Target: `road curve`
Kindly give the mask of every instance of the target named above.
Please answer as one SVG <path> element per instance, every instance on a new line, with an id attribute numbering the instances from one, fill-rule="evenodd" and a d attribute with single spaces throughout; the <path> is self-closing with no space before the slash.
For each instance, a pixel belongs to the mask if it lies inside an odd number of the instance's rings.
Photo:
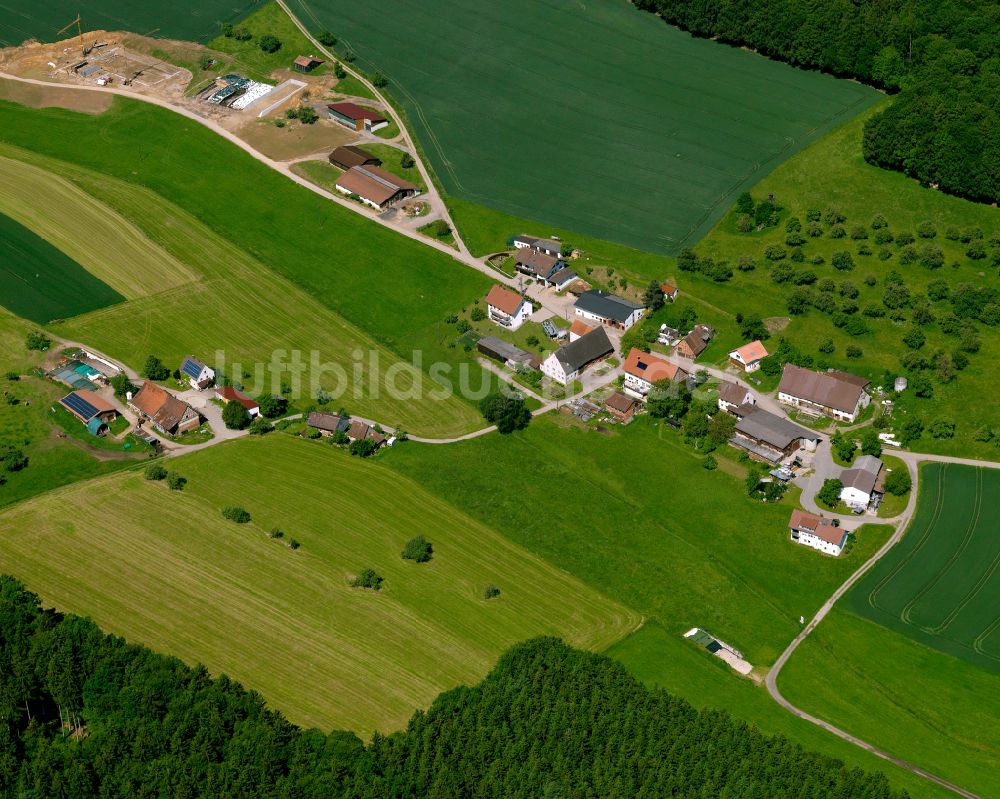
<path id="1" fill-rule="evenodd" d="M 800 644 L 809 636 L 843 596 L 902 538 L 915 511 L 917 499 L 918 463 L 922 460 L 946 460 L 941 456 L 928 456 L 915 453 L 905 453 L 909 457 L 903 458 L 911 474 L 912 488 L 906 510 L 892 521 L 897 525 L 893 535 L 833 593 L 810 621 L 782 653 L 768 672 L 765 681 L 766 688 L 773 699 L 787 711 L 876 756 L 968 799 L 982 799 L 978 795 L 944 779 L 916 765 L 888 753 L 824 720 L 810 714 L 791 703 L 782 695 L 777 685 L 780 672 Z M 990 464 L 996 468 L 1000 468 L 1000 464 Z M 903 453 L 893 453 L 899 457 Z"/>

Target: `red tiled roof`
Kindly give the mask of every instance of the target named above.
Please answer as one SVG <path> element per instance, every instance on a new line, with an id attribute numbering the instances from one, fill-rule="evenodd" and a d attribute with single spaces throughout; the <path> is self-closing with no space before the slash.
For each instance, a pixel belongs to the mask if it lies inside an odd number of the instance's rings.
<path id="1" fill-rule="evenodd" d="M 662 293 L 666 295 L 672 295 L 677 292 L 677 287 L 670 283 L 662 283 L 660 287 Z"/>
<path id="2" fill-rule="evenodd" d="M 605 401 L 605 406 L 610 409 L 615 410 L 623 414 L 627 414 L 633 411 L 636 403 L 634 400 L 620 392 L 613 392 Z"/>
<path id="3" fill-rule="evenodd" d="M 486 299 L 487 304 L 495 307 L 507 314 L 512 315 L 516 313 L 524 300 L 520 295 L 499 285 L 494 285 L 489 292 Z"/>
<path id="4" fill-rule="evenodd" d="M 377 204 L 381 205 L 396 195 L 399 191 L 417 191 L 417 186 L 374 165 L 365 165 L 351 167 L 336 181 L 336 185 L 346 191 L 356 194 Z"/>
<path id="5" fill-rule="evenodd" d="M 678 366 L 655 355 L 641 351 L 637 348 L 632 348 L 624 364 L 624 371 L 627 373 L 652 383 L 661 380 L 680 380 L 686 376 L 686 372 Z"/>
<path id="6" fill-rule="evenodd" d="M 379 113 L 371 108 L 361 106 L 352 102 L 341 102 L 327 105 L 328 109 L 354 120 L 365 119 L 369 120 L 374 124 L 388 120 Z"/>
<path id="7" fill-rule="evenodd" d="M 226 402 L 235 401 L 244 406 L 248 411 L 260 408 L 258 403 L 234 387 L 229 385 L 221 387 L 217 387 L 215 392 L 218 397 Z"/>
<path id="8" fill-rule="evenodd" d="M 789 528 L 794 529 L 804 530 L 827 542 L 838 546 L 842 544 L 845 532 L 840 528 L 833 525 L 832 520 L 800 509 L 794 509 L 790 517 Z"/>
<path id="9" fill-rule="evenodd" d="M 570 328 L 570 333 L 577 336 L 583 336 L 595 329 L 589 325 L 578 319 L 574 320 Z"/>
<path id="10" fill-rule="evenodd" d="M 743 363 L 748 364 L 762 359 L 768 356 L 768 352 L 760 340 L 757 340 L 737 348 L 734 352 Z"/>

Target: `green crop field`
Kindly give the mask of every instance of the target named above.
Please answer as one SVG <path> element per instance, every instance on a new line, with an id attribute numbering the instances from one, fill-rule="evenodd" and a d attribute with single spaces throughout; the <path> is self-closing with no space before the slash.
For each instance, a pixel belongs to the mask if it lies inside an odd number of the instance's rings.
<path id="1" fill-rule="evenodd" d="M 43 324 L 51 320 L 79 314 L 123 301 L 123 297 L 47 241 L 8 216 L 0 213 L 0 305 L 32 321 Z"/>
<path id="2" fill-rule="evenodd" d="M 57 32 L 80 16 L 84 30 L 127 30 L 142 34 L 153 31 L 161 37 L 204 42 L 217 34 L 220 22 L 239 20 L 257 5 L 256 0 L 211 0 L 204 2 L 156 3 L 149 0 L 132 0 L 122 3 L 103 2 L 99 3 L 75 2 L 68 0 L 47 0 L 43 3 L 12 0 L 3 5 L 0 17 L 0 47 L 16 45 L 33 38 L 43 41 L 55 41 Z M 75 27 L 63 37 L 72 37 Z"/>
<path id="3" fill-rule="evenodd" d="M 995 722 L 1000 710 L 997 675 L 920 643 L 838 606 L 801 645 L 783 670 L 778 684 L 785 697 L 802 709 L 828 721 L 886 751 L 925 768 L 985 798 L 1000 795 L 1000 729 Z"/>
<path id="4" fill-rule="evenodd" d="M 636 628 L 640 618 L 380 464 L 353 458 L 323 442 L 309 442 L 279 434 L 217 446 L 170 462 L 189 482 L 180 494 L 133 471 L 59 490 L 19 505 L 0 515 L 0 570 L 20 577 L 48 603 L 92 617 L 103 628 L 239 679 L 299 724 L 351 728 L 362 734 L 401 728 L 417 707 L 425 707 L 440 691 L 482 678 L 500 653 L 517 641 L 541 634 L 558 635 L 579 646 L 601 650 Z M 433 559 L 424 565 L 402 560 L 399 554 L 407 539 L 423 533 L 434 545 Z M 350 578 L 369 566 L 386 578 L 380 592 L 350 588 Z M 221 517 L 222 506 L 240 503 L 254 516 L 250 525 L 236 525 Z M 502 589 L 499 597 L 486 601 L 482 591 L 490 582 Z M 268 538 L 273 526 L 285 531 L 284 539 Z M 285 544 L 292 537 L 302 544 L 296 551 Z"/>
<path id="5" fill-rule="evenodd" d="M 300 353 L 310 375 L 321 372 L 325 389 L 336 388 L 337 376 L 322 369 L 323 363 L 338 364 L 350 374 L 359 351 L 370 375 L 373 356 L 385 380 L 345 394 L 341 402 L 354 412 L 427 435 L 467 432 L 481 422 L 476 408 L 460 399 L 429 396 L 436 385 L 406 362 L 419 358 L 424 369 L 439 361 L 452 370 L 465 369 L 473 388 L 483 383 L 485 372 L 459 349 L 447 346 L 456 334 L 444 319 L 487 291 L 486 278 L 438 253 L 392 233 L 297 186 L 201 128 L 175 116 L 125 102 L 98 118 L 57 110 L 38 111 L 0 103 L 0 113 L 12 123 L 3 127 L 5 161 L 28 162 L 35 183 L 45 189 L 45 201 L 25 213 L 25 221 L 47 234 L 65 217 L 103 212 L 127 225 L 95 226 L 90 240 L 85 229 L 77 230 L 80 256 L 92 265 L 100 251 L 140 247 L 137 258 L 108 259 L 99 266 L 106 280 L 134 298 L 128 304 L 71 319 L 54 332 L 89 343 L 137 366 L 152 352 L 171 362 L 190 352 L 214 360 L 216 350 L 225 351 L 228 365 L 238 361 L 253 378 L 254 363 L 269 364 L 274 352 Z M 72 142 L 60 141 L 60 136 L 101 139 L 121 134 L 132 143 L 131 156 L 95 159 L 83 165 Z M 386 389 L 392 364 L 398 393 Z M 149 263 L 148 286 L 144 274 L 129 264 Z M 405 390 L 421 379 L 424 389 L 416 395 Z M 162 132 L 150 139 L 142 126 Z M 314 350 L 320 367 L 308 365 Z"/>
<path id="6" fill-rule="evenodd" d="M 1000 608 L 996 605 L 1000 589 L 1000 540 L 995 521 L 1000 510 L 1000 471 L 955 465 L 932 463 L 921 466 L 920 491 L 916 515 L 904 539 L 853 589 L 850 599 L 852 610 L 916 640 L 993 671 L 1000 672 Z"/>
<path id="7" fill-rule="evenodd" d="M 809 616 L 888 534 L 885 527 L 865 527 L 855 548 L 842 559 L 824 558 L 788 541 L 787 524 L 795 492 L 776 505 L 749 500 L 742 481 L 721 469 L 709 472 L 672 429 L 655 427 L 646 419 L 609 434 L 575 428 L 560 414 L 537 418 L 526 431 L 505 437 L 487 436 L 445 447 L 413 446 L 388 452 L 385 462 L 576 577 L 661 624 L 672 635 L 680 635 L 692 626 L 704 626 L 746 653 L 751 662 L 762 667 L 772 662 L 797 632 L 799 615 Z"/>
<path id="8" fill-rule="evenodd" d="M 391 0 L 374 13 L 368 7 L 343 0 L 295 0 L 290 8 L 315 31 L 328 27 L 340 38 L 339 48 L 352 48 L 362 69 L 383 72 L 390 80 L 388 91 L 401 102 L 448 193 L 531 219 L 655 251 L 668 253 L 697 240 L 726 209 L 739 191 L 829 128 L 872 104 L 879 94 L 860 85 L 788 67 L 744 51 L 693 38 L 637 11 L 625 0 L 582 5 L 565 0 L 547 3 L 517 0 L 489 8 L 450 0 L 416 3 Z M 526 36 L 540 45 L 526 45 Z"/>

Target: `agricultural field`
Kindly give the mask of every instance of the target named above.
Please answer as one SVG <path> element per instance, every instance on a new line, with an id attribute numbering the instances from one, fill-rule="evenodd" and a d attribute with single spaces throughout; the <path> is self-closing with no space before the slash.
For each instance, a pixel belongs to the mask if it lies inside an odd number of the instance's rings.
<path id="1" fill-rule="evenodd" d="M 983 797 L 1000 796 L 1000 732 L 995 721 L 1000 710 L 996 675 L 851 612 L 849 606 L 835 608 L 800 647 L 780 674 L 779 687 L 789 701 L 894 755 L 917 764 Z M 908 536 L 921 531 L 917 525 Z"/>
<path id="2" fill-rule="evenodd" d="M 537 418 L 527 430 L 507 436 L 487 436 L 443 447 L 413 446 L 387 452 L 384 462 L 569 573 L 679 635 L 692 626 L 703 626 L 744 652 L 754 665 L 769 665 L 799 630 L 798 616 L 811 614 L 888 535 L 886 527 L 864 527 L 852 551 L 838 560 L 826 558 L 788 541 L 787 520 L 797 498 L 794 490 L 780 503 L 766 504 L 747 498 L 743 480 L 720 469 L 706 472 L 701 461 L 673 430 L 642 418 L 627 427 L 604 432 L 576 427 L 565 415 L 555 414 Z"/>
<path id="3" fill-rule="evenodd" d="M 464 368 L 469 385 L 490 387 L 492 380 L 460 350 L 448 346 L 455 334 L 444 321 L 450 312 L 486 292 L 489 281 L 446 257 L 389 232 L 289 182 L 203 129 L 171 114 L 125 102 L 98 118 L 56 110 L 35 111 L 2 103 L 4 153 L 50 174 L 52 208 L 71 213 L 100 197 L 100 204 L 129 222 L 121 234 L 124 244 L 133 241 L 135 228 L 152 244 L 143 259 L 151 259 L 152 280 L 180 280 L 177 264 L 200 275 L 198 281 L 158 289 L 125 305 L 74 318 L 53 332 L 85 342 L 139 365 L 151 351 L 169 362 L 194 352 L 211 359 L 219 348 L 249 371 L 255 363 L 269 364 L 273 353 L 300 351 L 307 364 L 314 349 L 320 362 L 352 366 L 355 352 L 377 357 L 382 370 L 417 357 L 425 369 L 438 360 L 455 373 Z M 476 407 L 454 397 L 427 396 L 437 386 L 417 369 L 396 367 L 397 394 L 370 386 L 348 395 L 343 402 L 354 412 L 425 435 L 464 433 L 481 423 Z M 147 144 L 81 164 L 72 143 L 59 136 L 102 139 L 118 135 Z M 372 291 L 374 273 L 393 292 Z M 419 378 L 425 387 L 416 397 L 405 392 Z M 151 139 L 142 130 L 160 125 L 162 135 Z M 135 280 L 136 270 L 119 271 L 119 280 Z M 328 391 L 336 377 L 323 377 Z M 66 215 L 52 214 L 49 225 Z M 92 154 L 107 149 L 95 144 Z M 448 292 L 438 289 L 447 280 Z"/>
<path id="4" fill-rule="evenodd" d="M 851 610 L 915 640 L 1000 674 L 1000 617 L 996 601 L 1000 587 L 1000 538 L 996 533 L 996 519 L 1000 509 L 1000 470 L 928 462 L 921 467 L 917 513 L 905 537 L 850 593 Z"/>
<path id="5" fill-rule="evenodd" d="M 50 605 L 89 616 L 107 630 L 226 674 L 261 692 L 268 702 L 299 724 L 354 729 L 360 734 L 401 729 L 417 707 L 426 707 L 440 691 L 481 678 L 507 646 L 535 635 L 558 635 L 577 646 L 602 650 L 637 627 L 641 616 L 608 599 L 379 463 L 353 458 L 323 442 L 308 442 L 277 433 L 216 446 L 170 462 L 189 481 L 181 493 L 145 479 L 138 469 L 50 493 L 0 514 L 0 570 L 20 577 Z M 428 537 L 434 548 L 432 561 L 420 565 L 399 557 L 406 540 L 418 534 Z M 366 568 L 373 568 L 386 580 L 381 591 L 352 588 L 348 582 Z M 242 504 L 253 518 L 242 526 L 222 518 L 221 508 Z M 97 525 L 81 522 L 81 511 L 116 523 Z M 501 595 L 488 601 L 482 596 L 488 583 L 500 587 Z M 268 537 L 275 526 L 285 532 L 281 539 Z"/>
<path id="6" fill-rule="evenodd" d="M 625 0 L 581 6 L 566 0 L 545 4 L 519 0 L 489 9 L 449 0 L 418 4 L 392 0 L 376 13 L 346 0 L 298 0 L 289 6 L 314 32 L 327 27 L 339 37 L 338 49 L 354 51 L 360 68 L 389 77 L 388 92 L 401 103 L 448 193 L 498 210 L 648 250 L 671 253 L 698 240 L 731 205 L 738 192 L 828 130 L 874 103 L 880 94 L 858 84 L 792 68 L 743 51 L 689 36 L 637 11 Z M 545 46 L 525 46 L 525 31 L 559 31 L 545 38 Z"/>
<path id="7" fill-rule="evenodd" d="M 220 22 L 234 22 L 247 15 L 258 4 L 249 0 L 212 0 L 196 3 L 188 1 L 166 4 L 135 2 L 124 4 L 73 2 L 66 0 L 48 0 L 43 3 L 14 0 L 4 5 L 0 21 L 0 47 L 14 46 L 33 38 L 43 41 L 55 40 L 56 32 L 80 16 L 84 30 L 126 30 L 142 33 L 154 32 L 163 37 L 204 42 L 217 34 Z M 62 35 L 67 38 L 73 37 L 75 26 Z"/>

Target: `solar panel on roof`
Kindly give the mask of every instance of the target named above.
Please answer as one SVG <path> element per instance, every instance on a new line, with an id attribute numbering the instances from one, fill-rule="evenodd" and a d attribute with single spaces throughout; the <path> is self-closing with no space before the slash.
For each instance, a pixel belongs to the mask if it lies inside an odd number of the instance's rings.
<path id="1" fill-rule="evenodd" d="M 62 403 L 71 410 L 78 414 L 83 419 L 88 420 L 97 415 L 98 409 L 87 400 L 75 393 L 71 393 L 62 399 Z"/>
<path id="2" fill-rule="evenodd" d="M 201 375 L 202 365 L 189 358 L 185 360 L 181 368 L 181 372 L 196 380 Z"/>

